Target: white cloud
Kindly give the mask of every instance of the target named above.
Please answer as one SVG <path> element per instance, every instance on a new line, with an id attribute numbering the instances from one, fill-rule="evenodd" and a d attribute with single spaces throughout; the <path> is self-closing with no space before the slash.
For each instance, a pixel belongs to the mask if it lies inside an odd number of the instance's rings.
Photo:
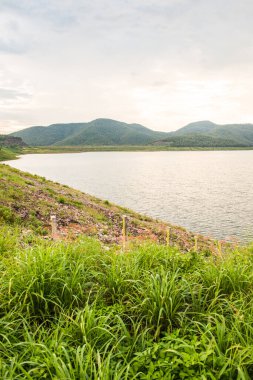
<path id="1" fill-rule="evenodd" d="M 84 121 L 99 117 L 109 117 L 130 122 L 137 122 L 159 130 L 172 130 L 192 121 L 202 119 L 212 119 L 217 122 L 253 122 L 251 107 L 251 95 L 253 88 L 252 66 L 253 62 L 252 28 L 253 2 L 248 0 L 237 1 L 217 0 L 111 0 L 36 0 L 1 0 L 0 5 L 0 107 L 0 122 L 6 131 L 36 124 L 47 124 L 60 121 Z"/>

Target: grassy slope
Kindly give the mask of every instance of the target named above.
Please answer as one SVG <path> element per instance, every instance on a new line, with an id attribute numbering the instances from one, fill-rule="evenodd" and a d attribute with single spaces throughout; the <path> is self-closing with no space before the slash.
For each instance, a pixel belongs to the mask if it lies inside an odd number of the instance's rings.
<path id="1" fill-rule="evenodd" d="M 228 254 L 222 259 L 195 253 L 182 254 L 175 248 L 154 244 L 144 244 L 134 247 L 126 254 L 122 254 L 116 249 L 105 250 L 97 241 L 90 238 L 82 238 L 72 243 L 43 241 L 31 233 L 25 235 L 18 227 L 4 226 L 0 228 L 0 267 L 1 275 L 0 292 L 1 296 L 0 311 L 0 379 L 57 379 L 61 380 L 80 379 L 120 380 L 125 379 L 205 379 L 210 380 L 253 379 L 253 309 L 252 305 L 253 249 L 247 249 Z"/>
<path id="2" fill-rule="evenodd" d="M 165 242 L 167 225 L 166 223 L 155 221 L 153 219 L 140 215 L 129 210 L 109 203 L 62 185 L 49 181 L 44 178 L 19 171 L 6 165 L 0 165 L 0 221 L 19 224 L 21 223 L 25 228 L 35 230 L 42 235 L 46 236 L 50 234 L 50 214 L 55 214 L 58 220 L 60 237 L 65 238 L 69 238 L 84 233 L 90 236 L 95 236 L 105 243 L 120 243 L 122 232 L 122 217 L 124 213 L 128 218 L 128 232 L 130 241 L 134 239 L 140 241 L 147 239 L 161 242 Z M 171 242 L 186 250 L 191 249 L 194 245 L 194 235 L 180 227 L 171 226 Z M 199 237 L 199 245 L 205 249 L 214 249 L 213 242 L 200 236 Z"/>
<path id="3" fill-rule="evenodd" d="M 74 153 L 85 152 L 108 151 L 124 151 L 128 152 L 135 151 L 146 151 L 150 152 L 155 151 L 201 151 L 234 150 L 252 150 L 253 147 L 181 147 L 175 147 L 163 145 L 158 145 L 132 146 L 128 145 L 122 146 L 82 146 L 55 146 L 33 147 L 29 147 L 22 150 L 23 154 L 34 154 L 57 153 Z"/>
<path id="4" fill-rule="evenodd" d="M 95 239 L 83 234 L 77 239 L 54 241 L 44 238 L 42 229 L 47 230 L 48 215 L 51 210 L 59 215 L 61 223 L 66 223 L 69 229 L 74 221 L 67 218 L 85 215 L 83 224 L 87 218 L 90 226 L 93 221 L 94 214 L 89 214 L 90 210 L 96 211 L 95 219 L 103 224 L 105 215 L 127 213 L 135 222 L 130 229 L 132 235 L 136 224 L 144 228 L 149 238 L 154 228 L 161 229 L 162 225 L 150 219 L 146 220 L 131 212 L 103 202 L 71 189 L 19 171 L 0 164 L 0 196 L 2 208 L 0 231 L 0 269 L 1 273 L 0 292 L 0 379 L 7 379 L 97 380 L 164 379 L 248 380 L 253 378 L 253 309 L 252 305 L 253 287 L 253 248 L 243 248 L 227 253 L 222 258 L 205 253 L 191 251 L 183 254 L 175 245 L 177 237 L 173 238 L 174 247 L 156 243 L 138 242 L 132 243 L 127 253 L 123 254 L 117 245 L 106 246 Z M 157 230 L 154 234 L 163 242 L 162 236 Z"/>
<path id="5" fill-rule="evenodd" d="M 21 149 L 15 149 L 17 150 L 6 148 L 1 148 L 0 151 L 0 161 L 4 161 L 16 159 L 18 154 L 21 152 Z"/>

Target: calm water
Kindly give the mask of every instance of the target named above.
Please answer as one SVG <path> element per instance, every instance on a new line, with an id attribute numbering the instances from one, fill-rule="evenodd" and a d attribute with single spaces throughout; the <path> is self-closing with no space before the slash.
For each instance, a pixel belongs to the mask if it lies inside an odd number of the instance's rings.
<path id="1" fill-rule="evenodd" d="M 240 241 L 253 241 L 253 151 L 201 151 L 197 152 L 95 152 L 72 154 L 60 154 L 26 155 L 16 161 L 8 162 L 13 167 L 33 173 L 75 188 L 140 212 L 187 228 L 193 231 L 205 234 L 213 237 L 226 239 L 235 238 Z"/>

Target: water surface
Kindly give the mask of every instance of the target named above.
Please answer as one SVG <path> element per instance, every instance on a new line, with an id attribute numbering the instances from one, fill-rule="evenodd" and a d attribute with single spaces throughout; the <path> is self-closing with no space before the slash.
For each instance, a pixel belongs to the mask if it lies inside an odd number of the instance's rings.
<path id="1" fill-rule="evenodd" d="M 240 241 L 253 241 L 253 151 L 176 151 L 172 152 L 94 152 L 63 154 L 24 155 L 18 160 L 7 162 L 14 167 L 35 174 L 41 175 L 47 178 L 75 188 L 140 212 L 187 228 L 193 231 L 217 238 L 228 239 L 235 238 Z"/>

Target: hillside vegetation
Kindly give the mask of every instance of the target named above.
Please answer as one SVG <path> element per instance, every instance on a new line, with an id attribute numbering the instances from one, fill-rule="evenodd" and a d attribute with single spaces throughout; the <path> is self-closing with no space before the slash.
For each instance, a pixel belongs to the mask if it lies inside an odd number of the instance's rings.
<path id="1" fill-rule="evenodd" d="M 194 134 L 180 135 L 174 135 L 165 139 L 161 141 L 156 142 L 153 144 L 160 146 L 179 147 L 184 147 L 215 148 L 223 147 L 226 148 L 247 147 L 248 145 L 244 143 L 241 143 L 231 139 L 222 138 L 218 138 L 201 134 L 193 133 Z"/>
<path id="2" fill-rule="evenodd" d="M 122 380 L 164 379 L 249 380 L 253 378 L 253 309 L 252 305 L 253 289 L 253 248 L 228 249 L 222 256 L 213 255 L 204 247 L 197 252 L 192 248 L 181 250 L 173 238 L 171 246 L 165 245 L 163 240 L 152 239 L 151 229 L 161 224 L 129 212 L 147 233 L 142 239 L 133 240 L 124 253 L 118 244 L 105 244 L 98 231 L 91 238 L 88 231 L 80 233 L 78 238 L 74 234 L 67 236 L 61 235 L 58 240 L 52 241 L 49 234 L 41 230 L 43 219 L 51 210 L 56 213 L 62 211 L 62 218 L 70 229 L 72 221 L 67 221 L 68 209 L 87 212 L 84 219 L 88 218 L 90 224 L 93 217 L 97 220 L 107 211 L 120 213 L 121 209 L 41 178 L 0 165 L 1 179 L 0 269 L 1 273 L 0 292 L 0 378 L 4 380 L 34 379 L 71 380 Z M 110 225 L 110 218 L 104 223 Z"/>
<path id="3" fill-rule="evenodd" d="M 0 161 L 5 161 L 15 159 L 17 158 L 17 155 L 21 153 L 23 148 L 27 146 L 26 145 L 20 137 L 15 137 L 7 135 L 0 135 Z"/>
<path id="4" fill-rule="evenodd" d="M 109 119 L 99 119 L 86 123 L 53 124 L 47 127 L 32 127 L 13 133 L 12 136 L 21 137 L 29 146 L 45 146 L 58 147 L 85 146 L 115 147 L 132 146 L 160 146 L 161 150 L 163 146 L 185 148 L 197 147 L 204 148 L 253 147 L 253 124 L 235 124 L 219 125 L 208 121 L 204 121 L 192 123 L 174 132 L 167 133 L 154 131 L 137 124 L 129 124 Z"/>
<path id="5" fill-rule="evenodd" d="M 25 147 L 26 145 L 22 139 L 20 137 L 16 137 L 8 135 L 0 135 L 0 149 L 4 147 L 6 148 L 10 148 Z"/>
<path id="6" fill-rule="evenodd" d="M 11 149 L 5 148 L 0 148 L 0 161 L 4 161 L 16 159 L 17 157 L 17 151 Z"/>
<path id="7" fill-rule="evenodd" d="M 253 124 L 234 124 L 220 125 L 207 121 L 202 121 L 189 124 L 175 132 L 170 133 L 165 139 L 157 142 L 158 145 L 163 144 L 171 146 L 185 147 L 187 146 L 210 147 L 240 147 L 253 146 Z"/>
<path id="8" fill-rule="evenodd" d="M 232 253 L 221 260 L 193 253 L 183 255 L 178 250 L 158 245 L 146 244 L 132 249 L 126 254 L 119 254 L 115 249 L 105 250 L 97 241 L 83 238 L 72 244 L 45 242 L 31 235 L 20 240 L 20 230 L 2 226 L 0 235 L 1 267 L 1 318 L 0 375 L 1 379 L 100 379 L 211 379 L 252 379 L 253 374 L 252 293 L 253 258 L 251 249 Z"/>
<path id="9" fill-rule="evenodd" d="M 129 240 L 143 241 L 147 239 L 158 242 L 165 243 L 167 230 L 170 226 L 170 236 L 171 244 L 179 246 L 184 251 L 190 250 L 194 245 L 194 234 L 180 227 L 169 225 L 160 221 L 156 221 L 146 216 L 141 215 L 125 208 L 112 204 L 106 200 L 101 200 L 84 193 L 45 179 L 41 177 L 22 172 L 5 165 L 0 165 L 0 222 L 23 226 L 25 232 L 31 230 L 45 237 L 51 237 L 50 214 L 56 215 L 58 222 L 59 238 L 66 239 L 71 239 L 83 234 L 96 237 L 104 243 L 117 244 L 121 243 L 122 229 L 122 217 L 126 214 L 128 221 L 128 230 Z M 216 250 L 214 242 L 199 235 L 199 247 L 208 251 Z"/>
<path id="10" fill-rule="evenodd" d="M 156 139 L 164 138 L 167 134 L 163 132 L 156 132 L 137 124 L 130 124 L 108 119 L 99 119 L 86 123 L 56 124 L 45 127 L 32 127 L 13 133 L 12 136 L 21 137 L 28 145 L 35 146 L 59 145 L 63 146 L 74 145 L 138 145 L 147 144 Z"/>

